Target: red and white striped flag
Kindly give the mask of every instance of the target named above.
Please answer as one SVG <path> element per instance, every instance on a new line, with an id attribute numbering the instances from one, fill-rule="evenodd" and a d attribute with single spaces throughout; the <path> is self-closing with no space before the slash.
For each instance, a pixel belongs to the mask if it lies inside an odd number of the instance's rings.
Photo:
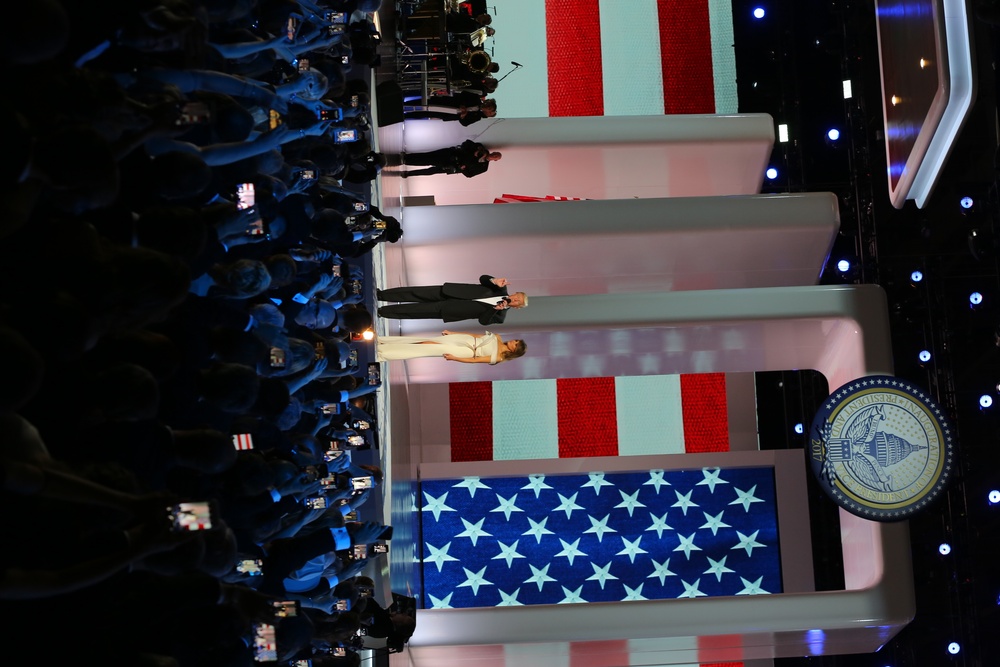
<path id="1" fill-rule="evenodd" d="M 728 414 L 725 374 L 671 375 L 450 383 L 451 461 L 508 460 L 729 451 Z"/>
<path id="2" fill-rule="evenodd" d="M 494 47 L 493 60 L 502 63 L 501 76 L 510 60 L 524 66 L 504 81 L 495 95 L 502 117 L 687 114 L 692 113 L 733 113 L 737 111 L 736 75 L 733 45 L 732 8 L 730 0 L 507 0 L 499 5 L 492 24 L 497 30 L 493 45 L 487 42 L 487 51 Z"/>
<path id="3" fill-rule="evenodd" d="M 250 450 L 253 449 L 252 435 L 248 433 L 241 434 L 237 434 L 232 436 L 233 443 L 236 449 L 240 451 Z"/>

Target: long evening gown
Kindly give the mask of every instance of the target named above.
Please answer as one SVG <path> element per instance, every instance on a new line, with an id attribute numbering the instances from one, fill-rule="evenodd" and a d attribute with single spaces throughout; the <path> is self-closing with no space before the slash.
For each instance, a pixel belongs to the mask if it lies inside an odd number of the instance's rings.
<path id="1" fill-rule="evenodd" d="M 402 360 L 426 357 L 441 357 L 445 354 L 451 354 L 457 357 L 466 358 L 489 356 L 491 365 L 497 363 L 499 350 L 498 337 L 487 332 L 485 336 L 478 338 L 468 334 L 449 334 L 436 337 L 402 336 L 386 336 L 378 338 L 376 344 L 376 357 L 378 361 Z"/>

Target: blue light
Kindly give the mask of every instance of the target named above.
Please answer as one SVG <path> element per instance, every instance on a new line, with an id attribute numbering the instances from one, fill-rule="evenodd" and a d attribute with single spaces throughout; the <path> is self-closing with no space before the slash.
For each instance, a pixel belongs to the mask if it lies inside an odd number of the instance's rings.
<path id="1" fill-rule="evenodd" d="M 967 196 L 960 199 L 960 204 L 963 209 L 971 209 L 974 203 L 973 199 Z"/>
<path id="2" fill-rule="evenodd" d="M 837 141 L 840 137 L 840 130 L 833 128 L 835 129 L 830 129 L 827 133 L 827 137 L 832 141 Z"/>
<path id="3" fill-rule="evenodd" d="M 797 434 L 803 434 L 804 432 L 804 427 L 802 423 L 796 423 L 794 426 L 794 432 Z"/>
<path id="4" fill-rule="evenodd" d="M 916 270 L 911 273 L 911 282 L 918 283 L 922 281 L 924 277 L 922 271 Z"/>
<path id="5" fill-rule="evenodd" d="M 765 11 L 763 7 L 755 7 L 752 13 L 756 19 L 762 19 L 765 15 Z"/>
<path id="6" fill-rule="evenodd" d="M 986 409 L 991 407 L 993 403 L 993 400 L 991 396 L 987 394 L 983 394 L 979 399 L 979 403 L 982 409 Z"/>
<path id="7" fill-rule="evenodd" d="M 983 300 L 983 295 L 978 292 L 974 292 L 970 294 L 969 299 L 970 304 L 974 306 L 981 304 Z"/>
<path id="8" fill-rule="evenodd" d="M 837 268 L 841 273 L 845 273 L 850 270 L 851 265 L 849 261 L 845 259 L 840 259 L 837 264 Z"/>
<path id="9" fill-rule="evenodd" d="M 778 169 L 771 167 L 766 170 L 766 176 L 769 180 L 773 180 L 777 178 L 778 174 Z"/>
<path id="10" fill-rule="evenodd" d="M 918 355 L 919 360 L 924 363 L 930 361 L 932 355 L 931 355 L 930 351 L 926 350 L 921 350 Z"/>
<path id="11" fill-rule="evenodd" d="M 960 652 L 961 648 L 960 644 L 956 642 L 949 643 L 947 648 L 948 652 L 952 655 L 956 655 Z"/>
<path id="12" fill-rule="evenodd" d="M 952 549 L 949 543 L 943 543 L 939 546 L 938 550 L 941 555 L 949 555 Z"/>
<path id="13" fill-rule="evenodd" d="M 1000 490 L 991 490 L 988 495 L 989 504 L 994 505 L 1000 503 Z"/>

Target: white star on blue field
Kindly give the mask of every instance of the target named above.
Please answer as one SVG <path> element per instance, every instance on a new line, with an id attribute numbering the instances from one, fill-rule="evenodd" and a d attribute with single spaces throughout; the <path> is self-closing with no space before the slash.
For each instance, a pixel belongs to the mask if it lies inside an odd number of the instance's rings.
<path id="1" fill-rule="evenodd" d="M 420 514 L 423 543 L 423 603 L 426 609 L 594 602 L 780 593 L 782 589 L 777 530 L 775 488 L 772 467 L 753 468 L 709 468 L 688 470 L 432 480 L 421 483 L 425 503 Z"/>

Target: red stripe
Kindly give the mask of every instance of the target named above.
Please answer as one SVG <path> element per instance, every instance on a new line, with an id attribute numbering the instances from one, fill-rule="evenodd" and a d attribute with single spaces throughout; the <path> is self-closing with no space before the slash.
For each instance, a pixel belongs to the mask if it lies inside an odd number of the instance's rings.
<path id="1" fill-rule="evenodd" d="M 687 453 L 729 451 L 728 418 L 725 373 L 681 375 L 681 387 L 685 449 Z"/>
<path id="2" fill-rule="evenodd" d="M 571 642 L 569 646 L 570 658 L 570 667 L 618 667 L 629 664 L 630 651 L 627 640 L 610 640 L 605 641 Z"/>
<path id="3" fill-rule="evenodd" d="M 600 16 L 599 0 L 545 0 L 548 78 L 549 117 L 582 116 L 598 116 L 604 114 Z"/>
<path id="4" fill-rule="evenodd" d="M 453 462 L 464 461 L 480 461 L 493 460 L 493 418 L 492 382 L 470 382 L 468 383 L 453 383 L 449 385 L 449 391 L 451 438 L 451 458 Z"/>
<path id="5" fill-rule="evenodd" d="M 560 458 L 573 457 L 618 456 L 615 382 L 613 377 L 557 379 L 558 438 Z"/>
<path id="6" fill-rule="evenodd" d="M 710 23 L 707 0 L 657 0 L 664 99 L 664 114 L 715 113 L 714 82 Z"/>

